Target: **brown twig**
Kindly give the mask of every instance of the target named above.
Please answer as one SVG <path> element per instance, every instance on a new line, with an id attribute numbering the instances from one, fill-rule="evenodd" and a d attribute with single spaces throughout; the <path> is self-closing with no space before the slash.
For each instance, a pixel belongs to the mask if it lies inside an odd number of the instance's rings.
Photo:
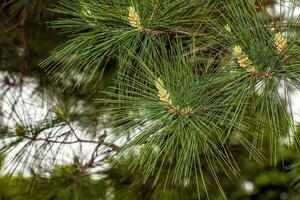
<path id="1" fill-rule="evenodd" d="M 6 2 L 4 1 L 1 6 L 1 10 L 5 8 L 7 6 L 13 3 L 14 0 L 10 0 Z"/>
<path id="2" fill-rule="evenodd" d="M 74 128 L 72 126 L 69 120 L 65 117 L 63 119 L 66 124 L 70 129 L 73 134 L 77 140 L 78 141 L 80 141 L 81 140 L 76 133 Z"/>
<path id="3" fill-rule="evenodd" d="M 120 147 L 118 145 L 111 143 L 109 143 L 102 141 L 101 142 L 92 140 L 79 139 L 74 141 L 63 141 L 55 140 L 47 138 L 29 137 L 31 136 L 24 136 L 22 137 L 30 140 L 33 141 L 43 141 L 48 143 L 65 144 L 70 144 L 83 143 L 100 144 L 112 149 L 112 151 L 117 151 Z"/>
<path id="4" fill-rule="evenodd" d="M 20 27 L 20 22 L 17 23 L 13 25 L 8 28 L 4 29 L 4 33 L 8 33 L 14 30 L 15 29 Z"/>
<path id="5" fill-rule="evenodd" d="M 80 167 L 78 172 L 75 175 L 70 185 L 73 189 L 76 189 L 78 182 L 79 181 L 81 176 L 84 175 L 87 170 L 92 167 L 97 157 L 99 147 L 100 147 L 102 143 L 99 143 L 95 148 L 90 159 L 87 163 Z"/>
<path id="6" fill-rule="evenodd" d="M 153 35 L 159 35 L 163 34 L 172 35 L 176 35 L 193 36 L 203 36 L 206 34 L 198 33 L 192 33 L 187 31 L 177 30 L 161 30 L 146 28 L 144 28 L 139 31 L 143 32 Z"/>
<path id="7" fill-rule="evenodd" d="M 253 76 L 261 78 L 271 78 L 272 77 L 272 73 L 263 71 L 257 71 L 252 73 L 253 75 Z"/>

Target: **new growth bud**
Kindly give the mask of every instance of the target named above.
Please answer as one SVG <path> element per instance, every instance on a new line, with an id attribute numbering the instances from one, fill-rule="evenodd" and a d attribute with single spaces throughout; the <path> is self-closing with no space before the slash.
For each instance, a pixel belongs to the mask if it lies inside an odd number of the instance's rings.
<path id="1" fill-rule="evenodd" d="M 63 111 L 60 107 L 56 105 L 53 110 L 53 111 L 56 115 L 57 117 L 64 118 L 65 116 Z"/>
<path id="2" fill-rule="evenodd" d="M 169 112 L 174 113 L 179 113 L 184 116 L 188 116 L 192 111 L 192 108 L 189 107 L 180 109 L 180 108 L 175 107 L 172 102 L 172 99 L 170 98 L 170 94 L 166 88 L 165 87 L 162 80 L 159 77 L 157 81 L 155 81 L 155 85 L 158 91 L 157 95 L 160 99 L 166 106 L 167 107 Z"/>
<path id="3" fill-rule="evenodd" d="M 25 129 L 21 124 L 17 123 L 16 123 L 15 127 L 15 131 L 18 136 L 21 137 L 25 136 L 26 132 Z"/>
<path id="4" fill-rule="evenodd" d="M 137 12 L 133 6 L 132 6 L 128 8 L 128 19 L 132 27 L 138 29 L 142 31 L 143 30 L 143 26 L 142 28 L 140 17 Z"/>
<path id="5" fill-rule="evenodd" d="M 227 32 L 232 33 L 232 30 L 229 24 L 226 24 L 225 27 L 224 27 Z"/>
<path id="6" fill-rule="evenodd" d="M 164 102 L 166 105 L 173 106 L 172 103 L 172 101 L 170 97 L 170 93 L 166 90 L 163 83 L 161 79 L 159 78 L 155 83 L 156 87 L 158 91 L 158 94 L 157 94 L 162 102 Z"/>
<path id="7" fill-rule="evenodd" d="M 275 36 L 275 46 L 277 50 L 277 51 L 282 52 L 286 50 L 287 48 L 287 42 L 285 38 L 280 34 L 282 33 L 276 33 Z"/>
<path id="8" fill-rule="evenodd" d="M 233 48 L 234 55 L 236 56 L 237 62 L 238 62 L 240 67 L 244 69 L 246 71 L 250 73 L 254 73 L 257 72 L 257 71 L 252 62 L 247 55 L 247 54 L 244 53 L 242 49 L 239 45 L 238 45 Z"/>

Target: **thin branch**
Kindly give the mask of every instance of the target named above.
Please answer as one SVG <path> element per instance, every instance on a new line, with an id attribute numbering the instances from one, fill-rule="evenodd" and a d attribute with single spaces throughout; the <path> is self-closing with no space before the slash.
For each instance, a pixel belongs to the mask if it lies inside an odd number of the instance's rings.
<path id="1" fill-rule="evenodd" d="M 142 29 L 135 29 L 142 32 L 153 35 L 160 35 L 164 34 L 173 35 L 177 35 L 194 36 L 204 36 L 207 34 L 199 33 L 194 33 L 186 31 L 178 30 L 161 30 L 149 28 L 144 28 Z M 98 31 L 105 33 L 116 33 L 123 32 L 129 29 L 121 29 L 113 30 L 103 29 Z M 131 28 L 130 30 L 132 30 Z"/>
<path id="2" fill-rule="evenodd" d="M 3 2 L 2 7 L 1 5 L 1 10 L 5 8 L 7 6 L 13 3 L 14 1 L 15 0 L 10 0 L 6 2 Z"/>
<path id="3" fill-rule="evenodd" d="M 85 143 L 98 144 L 103 145 L 107 147 L 112 149 L 112 151 L 117 151 L 120 147 L 118 145 L 111 143 L 107 143 L 103 141 L 101 141 L 87 140 L 78 138 L 78 140 L 72 141 L 63 141 L 55 140 L 47 138 L 40 138 L 27 136 L 23 136 L 23 138 L 28 139 L 32 141 L 43 141 L 49 143 L 64 144 L 68 144 Z"/>
<path id="4" fill-rule="evenodd" d="M 5 29 L 4 28 L 4 33 L 8 33 L 14 30 L 15 30 L 15 29 L 20 27 L 20 22 L 19 22 L 15 24 Z"/>
<path id="5" fill-rule="evenodd" d="M 65 117 L 63 119 L 66 124 L 70 129 L 74 136 L 76 137 L 77 141 L 81 141 L 81 140 L 76 133 L 74 128 L 72 126 L 69 120 Z"/>
<path id="6" fill-rule="evenodd" d="M 177 30 L 159 30 L 153 29 L 145 28 L 140 31 L 154 35 L 166 34 L 171 35 L 178 35 L 195 36 L 203 36 L 206 34 L 197 33 L 193 33 L 185 31 Z"/>
<path id="7" fill-rule="evenodd" d="M 290 23 L 286 22 L 282 23 L 283 22 L 277 22 L 275 23 L 271 23 L 271 24 L 266 26 L 266 28 L 273 28 L 277 27 L 284 28 L 296 28 L 296 29 L 300 28 L 300 23 L 294 22 L 293 23 L 289 22 Z"/>
<path id="8" fill-rule="evenodd" d="M 97 157 L 99 147 L 100 147 L 102 143 L 99 143 L 95 148 L 90 159 L 87 163 L 80 167 L 79 171 L 76 173 L 70 186 L 74 189 L 77 187 L 78 181 L 79 181 L 81 176 L 84 175 L 84 174 L 88 169 L 92 167 Z"/>

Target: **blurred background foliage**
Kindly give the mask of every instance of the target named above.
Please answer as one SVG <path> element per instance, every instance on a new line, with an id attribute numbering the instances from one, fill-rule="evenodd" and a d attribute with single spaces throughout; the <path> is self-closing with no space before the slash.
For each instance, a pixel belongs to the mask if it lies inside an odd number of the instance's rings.
<path id="1" fill-rule="evenodd" d="M 60 30 L 50 28 L 44 23 L 62 16 L 48 10 L 57 2 L 53 0 L 2 0 L 0 6 L 0 94 L 0 132 L 5 134 L 15 128 L 6 125 L 6 115 L 12 116 L 16 111 L 14 107 L 17 103 L 12 100 L 9 112 L 6 107 L 5 96 L 10 92 L 15 93 L 16 101 L 20 100 L 18 94 L 24 92 L 24 88 L 31 87 L 28 96 L 37 95 L 44 105 L 47 101 L 51 101 L 50 109 L 58 103 L 69 120 L 77 124 L 83 129 L 89 128 L 91 137 L 95 136 L 98 131 L 105 129 L 105 120 L 99 121 L 99 116 L 104 116 L 98 107 L 107 105 L 94 105 L 93 99 L 104 97 L 98 91 L 106 89 L 112 85 L 111 80 L 115 73 L 114 68 L 115 63 L 111 61 L 103 71 L 99 72 L 100 80 L 91 81 L 88 86 L 78 84 L 78 80 L 68 79 L 68 83 L 57 81 L 59 74 L 49 74 L 39 67 L 39 63 L 49 55 L 50 51 L 66 40 L 66 35 L 59 34 Z M 166 178 L 168 174 L 167 168 L 161 171 L 161 176 L 156 187 L 151 187 L 154 181 L 151 177 L 145 183 L 142 172 L 136 170 L 132 172 L 125 167 L 131 162 L 130 156 L 117 160 L 107 159 L 102 162 L 100 166 L 93 166 L 88 170 L 82 171 L 86 160 L 69 155 L 71 161 L 67 164 L 61 162 L 55 163 L 53 170 L 44 166 L 40 168 L 24 169 L 7 174 L 2 171 L 6 168 L 5 162 L 10 162 L 2 156 L 0 160 L 2 170 L 0 181 L 0 200 L 65 200 L 69 199 L 86 200 L 98 199 L 135 200 L 159 199 L 166 200 L 197 199 L 199 195 L 206 199 L 204 188 L 195 176 L 189 183 L 166 185 Z M 300 152 L 290 148 L 288 144 L 281 142 L 276 165 L 270 165 L 268 148 L 263 148 L 264 160 L 259 164 L 254 160 L 250 158 L 248 153 L 238 145 L 231 145 L 231 149 L 240 169 L 240 176 L 229 179 L 221 170 L 217 172 L 227 198 L 233 200 L 300 200 L 300 183 L 297 165 L 300 161 Z M 213 199 L 223 199 L 214 182 L 210 176 L 205 176 L 207 190 Z M 112 167 L 111 162 L 120 162 L 118 166 Z M 269 137 L 266 137 L 264 143 L 268 147 Z M 203 173 L 208 175 L 209 168 L 204 168 Z M 270 6 L 274 1 L 265 1 L 266 5 Z M 300 137 L 300 127 L 296 132 Z M 29 114 L 24 111 L 21 115 Z M 201 188 L 198 192 L 196 188 Z"/>

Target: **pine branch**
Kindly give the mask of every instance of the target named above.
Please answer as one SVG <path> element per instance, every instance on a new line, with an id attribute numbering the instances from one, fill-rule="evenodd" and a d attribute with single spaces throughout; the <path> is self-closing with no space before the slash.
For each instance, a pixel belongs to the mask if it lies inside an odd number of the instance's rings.
<path id="1" fill-rule="evenodd" d="M 53 55 L 41 63 L 42 67 L 47 69 L 54 74 L 69 74 L 66 83 L 73 75 L 84 73 L 79 77 L 84 77 L 84 79 L 77 81 L 87 84 L 97 76 L 97 72 L 104 68 L 108 59 L 115 59 L 122 63 L 121 57 L 131 50 L 141 56 L 146 55 L 145 52 L 155 53 L 154 49 L 160 48 L 158 45 L 160 40 L 164 41 L 164 45 L 168 46 L 169 40 L 175 40 L 182 37 L 189 39 L 196 37 L 202 38 L 210 34 L 208 30 L 210 27 L 205 27 L 211 16 L 212 9 L 217 3 L 202 1 L 205 9 L 201 9 L 198 2 L 194 1 L 188 2 L 182 0 L 174 2 L 168 1 L 164 3 L 153 4 L 152 0 L 147 0 L 143 2 L 126 3 L 117 1 L 113 4 L 106 2 L 99 3 L 98 1 L 83 1 L 77 4 L 72 0 L 66 2 L 61 2 L 61 6 L 55 9 L 56 12 L 72 16 L 72 18 L 59 20 L 52 23 L 54 28 L 61 28 L 74 37 L 70 41 L 63 45 L 55 51 Z M 172 13 L 175 6 L 177 14 Z M 132 56 L 125 59 L 134 60 Z M 72 70 L 71 77 L 68 71 Z M 142 44 L 148 43 L 147 46 Z"/>
<path id="2" fill-rule="evenodd" d="M 295 68 L 289 70 L 288 68 L 298 66 L 296 63 L 292 64 L 289 61 L 298 59 L 294 53 L 294 59 L 291 56 L 295 50 L 299 48 L 293 41 L 295 40 L 292 35 L 293 28 L 288 28 L 291 32 L 288 31 L 284 38 L 279 31 L 284 27 L 288 27 L 285 23 L 292 25 L 293 21 L 273 23 L 271 25 L 260 12 L 259 14 L 250 3 L 246 2 L 233 1 L 225 6 L 229 15 L 223 17 L 229 22 L 220 32 L 226 41 L 229 52 L 233 48 L 234 53 L 227 53 L 224 62 L 226 70 L 220 78 L 231 80 L 228 86 L 232 84 L 232 89 L 237 91 L 232 93 L 232 98 L 241 102 L 237 106 L 237 113 L 244 113 L 250 108 L 254 112 L 259 112 L 259 123 L 268 125 L 257 125 L 256 135 L 263 134 L 260 132 L 267 132 L 271 138 L 270 149 L 276 153 L 276 144 L 280 139 L 286 135 L 285 131 L 294 126 L 294 122 L 287 110 L 292 110 L 291 105 L 284 102 L 290 98 L 287 91 L 290 86 L 298 88 L 300 81 L 289 81 L 296 77 L 300 76 L 299 70 Z M 253 106 L 248 107 L 246 102 L 249 96 L 253 96 L 258 95 Z M 279 94 L 279 91 L 282 87 L 281 82 L 288 86 L 284 89 L 287 95 L 284 100 Z M 281 119 L 275 117 L 281 112 Z M 256 142 L 260 143 L 263 137 Z"/>

